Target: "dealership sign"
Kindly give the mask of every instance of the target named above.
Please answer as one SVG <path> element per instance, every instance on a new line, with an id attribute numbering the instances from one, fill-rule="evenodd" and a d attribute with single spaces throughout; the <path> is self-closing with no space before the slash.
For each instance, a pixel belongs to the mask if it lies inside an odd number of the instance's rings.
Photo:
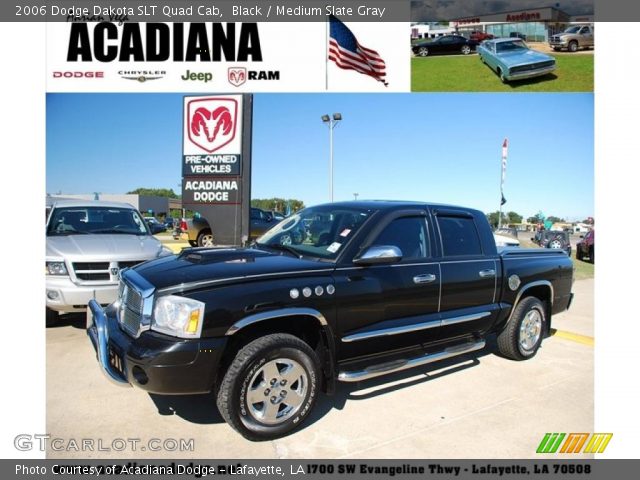
<path id="1" fill-rule="evenodd" d="M 231 95 L 185 96 L 183 107 L 182 198 L 184 207 L 199 213 L 212 225 L 212 231 L 216 243 L 228 245 L 236 245 L 247 239 L 250 186 L 250 144 L 252 95 Z"/>

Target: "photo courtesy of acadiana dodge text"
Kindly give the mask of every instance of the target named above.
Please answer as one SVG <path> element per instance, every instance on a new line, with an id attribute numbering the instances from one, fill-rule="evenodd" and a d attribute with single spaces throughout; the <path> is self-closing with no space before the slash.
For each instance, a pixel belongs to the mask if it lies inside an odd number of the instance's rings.
<path id="1" fill-rule="evenodd" d="M 553 456 L 547 432 L 594 432 L 594 116 L 593 93 L 551 94 L 253 94 L 49 93 L 46 98 L 46 357 L 46 455 L 50 458 L 375 458 L 543 458 Z M 571 130 L 550 128 L 550 118 L 571 112 Z M 575 453 L 575 459 L 594 456 L 588 449 Z"/>

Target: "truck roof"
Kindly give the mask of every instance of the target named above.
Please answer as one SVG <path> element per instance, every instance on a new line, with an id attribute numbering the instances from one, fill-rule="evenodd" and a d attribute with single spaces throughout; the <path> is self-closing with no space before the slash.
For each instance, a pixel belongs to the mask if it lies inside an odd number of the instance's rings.
<path id="1" fill-rule="evenodd" d="M 322 204 L 317 206 L 336 206 L 348 208 L 361 208 L 375 210 L 386 210 L 408 208 L 417 208 L 434 207 L 456 209 L 471 211 L 477 211 L 479 210 L 458 205 L 443 204 L 431 202 L 412 201 L 400 200 L 358 200 L 356 201 L 346 201 Z"/>

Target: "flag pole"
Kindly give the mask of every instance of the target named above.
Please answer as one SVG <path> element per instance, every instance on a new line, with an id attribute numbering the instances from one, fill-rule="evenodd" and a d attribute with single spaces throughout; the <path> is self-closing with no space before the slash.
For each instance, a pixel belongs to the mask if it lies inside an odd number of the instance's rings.
<path id="1" fill-rule="evenodd" d="M 327 19 L 325 27 L 325 90 L 328 91 L 328 65 L 329 45 L 329 36 L 330 20 L 328 16 L 327 15 Z"/>

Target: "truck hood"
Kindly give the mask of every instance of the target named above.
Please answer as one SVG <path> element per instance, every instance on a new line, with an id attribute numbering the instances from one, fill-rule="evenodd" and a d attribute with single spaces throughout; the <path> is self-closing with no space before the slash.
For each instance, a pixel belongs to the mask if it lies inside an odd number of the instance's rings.
<path id="1" fill-rule="evenodd" d="M 552 56 L 539 52 L 532 50 L 528 50 L 524 52 L 500 53 L 499 57 L 506 65 L 510 66 L 515 66 L 525 64 L 554 60 Z"/>
<path id="2" fill-rule="evenodd" d="M 255 248 L 225 248 L 199 249 L 184 250 L 180 255 L 166 257 L 135 267 L 135 271 L 141 275 L 157 289 L 168 289 L 175 286 L 177 291 L 184 291 L 208 285 L 265 277 L 272 275 L 281 278 L 288 274 L 320 273 L 332 271 L 335 265 L 331 263 L 327 263 L 297 258 L 287 253 L 274 252 Z"/>
<path id="3" fill-rule="evenodd" d="M 162 244 L 153 236 L 142 236 L 119 234 L 88 234 L 82 235 L 46 236 L 46 257 L 60 257 L 72 260 L 79 259 L 89 261 L 146 260 L 158 257 L 162 250 Z"/>

